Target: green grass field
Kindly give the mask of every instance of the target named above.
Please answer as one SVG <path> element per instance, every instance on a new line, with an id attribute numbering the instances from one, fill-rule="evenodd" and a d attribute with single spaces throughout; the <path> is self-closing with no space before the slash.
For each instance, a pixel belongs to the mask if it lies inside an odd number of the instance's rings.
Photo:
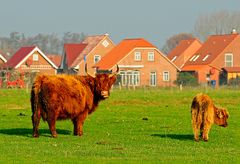
<path id="1" fill-rule="evenodd" d="M 41 120 L 40 125 L 40 138 L 32 138 L 31 110 L 30 107 L 29 94 L 24 90 L 0 90 L 0 163 L 83 163 L 193 163 L 240 163 L 240 89 L 219 89 L 217 90 L 200 88 L 196 89 L 185 89 L 181 91 L 172 88 L 170 89 L 154 89 L 146 90 L 142 89 L 133 91 L 123 90 L 113 90 L 109 99 L 102 102 L 96 112 L 90 115 L 85 122 L 84 129 L 84 135 L 81 137 L 73 136 L 73 126 L 70 120 L 62 121 L 57 121 L 58 138 L 51 138 L 47 124 Z M 217 106 L 226 107 L 229 111 L 230 115 L 228 128 L 224 128 L 214 125 L 211 129 L 208 142 L 194 142 L 191 124 L 190 107 L 192 99 L 198 92 L 204 92 L 211 96 Z"/>

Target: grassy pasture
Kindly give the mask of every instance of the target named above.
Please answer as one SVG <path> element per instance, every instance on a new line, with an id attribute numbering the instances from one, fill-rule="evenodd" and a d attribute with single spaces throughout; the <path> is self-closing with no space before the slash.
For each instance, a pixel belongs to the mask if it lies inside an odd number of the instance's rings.
<path id="1" fill-rule="evenodd" d="M 0 90 L 0 163 L 62 163 L 151 163 L 226 163 L 240 163 L 240 89 L 218 89 L 218 90 L 198 88 L 199 89 L 185 89 L 182 91 L 175 89 L 153 89 L 147 90 L 141 89 L 133 91 L 121 90 L 113 90 L 109 99 L 102 102 L 96 112 L 89 116 L 85 122 L 84 129 L 84 135 L 80 137 L 73 136 L 73 127 L 71 121 L 57 121 L 58 139 L 51 138 L 47 124 L 42 121 L 40 123 L 40 138 L 36 139 L 32 137 L 31 112 L 30 107 L 29 94 L 24 90 Z M 213 99 L 216 105 L 228 108 L 230 115 L 228 128 L 224 128 L 214 125 L 210 131 L 209 142 L 194 142 L 191 124 L 190 109 L 190 105 L 193 97 L 200 92 L 208 93 Z"/>

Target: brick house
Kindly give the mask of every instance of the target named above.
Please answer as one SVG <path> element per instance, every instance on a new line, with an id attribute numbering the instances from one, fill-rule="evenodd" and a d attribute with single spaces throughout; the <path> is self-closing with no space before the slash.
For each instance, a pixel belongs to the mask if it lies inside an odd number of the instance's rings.
<path id="1" fill-rule="evenodd" d="M 119 83 L 123 86 L 173 86 L 176 79 L 179 68 L 174 64 L 162 53 L 153 45 L 149 42 L 142 38 L 138 38 L 136 39 L 127 39 L 123 40 L 114 48 L 99 61 L 94 67 L 96 67 L 98 73 L 105 72 L 109 72 L 116 69 L 116 65 L 118 64 L 120 71 L 120 76 Z"/>
<path id="2" fill-rule="evenodd" d="M 238 74 L 240 69 L 239 70 L 240 64 L 240 45 L 239 47 L 240 39 L 240 35 L 236 33 L 220 35 L 211 35 L 203 44 L 200 49 L 195 52 L 185 64 L 181 71 L 190 72 L 194 74 L 197 77 L 199 84 L 208 84 L 212 82 L 216 83 L 216 86 L 227 83 L 229 78 L 228 76 L 235 77 L 231 74 Z"/>
<path id="3" fill-rule="evenodd" d="M 33 72 L 51 74 L 56 74 L 57 67 L 41 50 L 36 46 L 31 46 L 29 47 L 22 47 L 5 63 L 4 68 L 7 69 L 16 70 L 20 72 L 27 72 L 31 73 Z"/>
<path id="4" fill-rule="evenodd" d="M 177 66 L 181 69 L 189 58 L 200 48 L 202 44 L 198 39 L 193 38 L 191 39 L 181 40 L 180 43 L 166 56 Z"/>
<path id="5" fill-rule="evenodd" d="M 60 69 L 61 69 L 66 73 L 78 74 L 83 75 L 85 74 L 85 63 L 88 63 L 88 72 L 92 74 L 94 74 L 96 71 L 93 67 L 101 58 L 113 48 L 116 46 L 110 38 L 108 34 L 103 34 L 105 35 L 99 35 L 89 36 L 84 39 L 84 41 L 78 44 L 65 44 L 64 47 L 64 52 L 62 57 Z"/>

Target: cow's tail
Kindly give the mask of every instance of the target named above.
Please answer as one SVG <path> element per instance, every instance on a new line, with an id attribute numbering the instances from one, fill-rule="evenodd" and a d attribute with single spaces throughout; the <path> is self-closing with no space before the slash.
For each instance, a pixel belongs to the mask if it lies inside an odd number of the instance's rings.
<path id="1" fill-rule="evenodd" d="M 43 115 L 41 107 L 40 96 L 42 81 L 42 77 L 44 76 L 37 76 L 32 86 L 31 93 L 31 100 L 32 116 L 32 122 L 34 127 L 39 125 L 40 120 L 42 114 Z"/>

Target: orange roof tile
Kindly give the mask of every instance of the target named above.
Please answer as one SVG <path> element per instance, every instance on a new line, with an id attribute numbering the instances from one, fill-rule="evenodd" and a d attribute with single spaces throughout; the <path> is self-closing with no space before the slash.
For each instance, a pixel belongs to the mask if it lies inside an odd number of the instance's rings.
<path id="1" fill-rule="evenodd" d="M 240 67 L 224 67 L 223 69 L 229 73 L 233 73 L 240 72 Z"/>
<path id="2" fill-rule="evenodd" d="M 98 67 L 98 69 L 103 70 L 108 70 L 112 68 L 113 67 L 130 52 L 135 48 L 147 48 L 151 47 L 152 48 L 157 48 L 149 42 L 142 38 L 137 38 L 135 39 L 125 39 L 123 40 L 114 48 L 99 61 L 94 67 Z"/>
<path id="3" fill-rule="evenodd" d="M 184 66 L 181 70 L 182 71 L 197 71 L 202 69 L 206 67 L 208 67 L 208 65 L 188 65 Z"/>
<path id="4" fill-rule="evenodd" d="M 181 40 L 179 44 L 166 56 L 171 60 L 176 56 L 177 57 L 181 55 L 187 48 L 189 48 L 190 45 L 195 41 L 197 41 L 201 44 L 199 40 L 194 38 L 190 38 L 192 39 Z"/>
<path id="5" fill-rule="evenodd" d="M 239 34 L 228 34 L 226 35 L 213 35 L 208 38 L 207 41 L 205 41 L 200 49 L 195 52 L 193 56 L 189 58 L 189 60 L 184 64 L 187 65 L 200 65 L 211 64 L 216 58 L 238 35 Z"/>
<path id="6" fill-rule="evenodd" d="M 54 54 L 48 54 L 47 56 L 58 68 L 60 66 L 61 62 L 62 55 Z"/>

